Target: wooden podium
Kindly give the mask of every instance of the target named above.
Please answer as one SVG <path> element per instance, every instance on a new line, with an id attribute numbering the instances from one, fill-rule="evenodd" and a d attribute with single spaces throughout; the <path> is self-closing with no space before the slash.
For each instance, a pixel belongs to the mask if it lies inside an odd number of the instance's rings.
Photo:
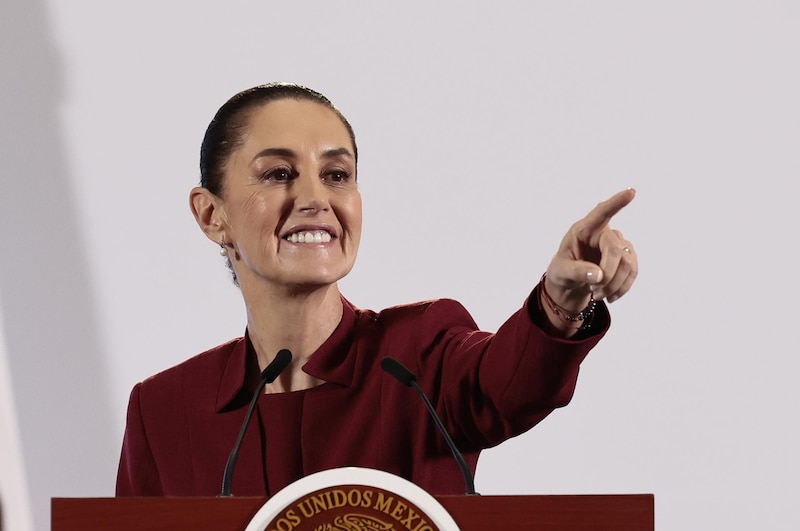
<path id="1" fill-rule="evenodd" d="M 503 496 L 435 496 L 436 500 L 448 511 L 462 531 L 526 530 L 545 531 L 654 531 L 654 498 L 652 494 L 633 494 L 629 495 L 525 495 Z M 185 531 L 242 531 L 265 502 L 266 498 L 252 497 L 208 498 L 188 498 L 53 498 L 51 506 L 52 531 Z"/>

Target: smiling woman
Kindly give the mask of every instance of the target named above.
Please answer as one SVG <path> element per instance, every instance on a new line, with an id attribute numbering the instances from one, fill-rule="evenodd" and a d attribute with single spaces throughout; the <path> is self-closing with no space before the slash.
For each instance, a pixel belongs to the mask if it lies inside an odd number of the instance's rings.
<path id="1" fill-rule="evenodd" d="M 296 180 L 301 176 L 297 170 L 303 168 L 302 184 L 309 180 L 309 167 L 303 167 L 312 156 L 317 164 L 324 163 L 325 175 L 319 175 L 324 181 L 358 194 L 356 184 L 356 167 L 358 155 L 354 133 L 350 124 L 325 96 L 310 89 L 291 84 L 276 83 L 246 90 L 231 98 L 217 113 L 208 128 L 201 149 L 201 188 L 194 189 L 191 194 L 191 207 L 198 222 L 209 237 L 220 244 L 227 257 L 225 234 L 217 234 L 219 220 L 212 221 L 217 225 L 209 227 L 201 211 L 209 206 L 207 201 L 227 195 L 226 187 L 246 186 L 264 182 L 284 185 L 280 191 L 287 195 L 287 187 L 297 188 Z M 308 146 L 312 132 L 317 142 L 316 146 Z M 327 142 L 339 142 L 339 147 L 320 144 Z M 238 282 L 236 271 L 231 265 L 234 279 Z"/>
<path id="2" fill-rule="evenodd" d="M 556 408 L 569 403 L 576 383 L 579 364 L 608 328 L 609 318 L 603 298 L 613 301 L 628 292 L 639 269 L 632 244 L 607 226 L 612 216 L 632 200 L 635 192 L 626 189 L 598 206 L 570 229 L 538 286 L 497 333 L 479 331 L 467 311 L 454 300 L 437 300 L 374 311 L 356 308 L 340 294 L 337 283 L 353 268 L 362 229 L 361 198 L 357 184 L 357 150 L 352 127 L 327 98 L 309 88 L 288 84 L 269 84 L 244 91 L 225 103 L 209 126 L 201 151 L 201 185 L 190 192 L 190 205 L 196 221 L 208 238 L 219 244 L 241 290 L 247 312 L 246 334 L 135 385 L 131 396 L 117 484 L 118 495 L 215 495 L 235 436 L 263 371 L 283 348 L 293 352 L 291 364 L 258 396 L 256 420 L 245 434 L 232 490 L 242 495 L 269 495 L 309 473 L 344 466 L 375 468 L 403 476 L 436 495 L 463 492 L 462 473 L 423 408 L 410 407 L 406 390 L 380 369 L 381 358 L 394 357 L 415 372 L 473 471 L 480 451 L 529 429 Z"/>

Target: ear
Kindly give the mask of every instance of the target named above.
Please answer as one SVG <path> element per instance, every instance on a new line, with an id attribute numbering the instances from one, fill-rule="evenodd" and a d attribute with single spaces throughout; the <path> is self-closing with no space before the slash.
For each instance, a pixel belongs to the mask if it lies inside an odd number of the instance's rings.
<path id="1" fill-rule="evenodd" d="M 224 240 L 225 234 L 225 230 L 227 225 L 223 207 L 220 204 L 220 199 L 206 189 L 201 187 L 194 187 L 190 193 L 190 208 L 195 219 L 198 225 L 208 238 L 218 244 Z"/>

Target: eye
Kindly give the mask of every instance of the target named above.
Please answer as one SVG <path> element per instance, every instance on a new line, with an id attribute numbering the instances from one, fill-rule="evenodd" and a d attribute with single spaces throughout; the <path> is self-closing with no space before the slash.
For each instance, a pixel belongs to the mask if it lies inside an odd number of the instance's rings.
<path id="1" fill-rule="evenodd" d="M 343 170 L 337 169 L 328 171 L 325 175 L 325 179 L 330 182 L 338 184 L 343 184 L 348 182 L 351 180 L 351 176 L 350 172 Z"/>
<path id="2" fill-rule="evenodd" d="M 269 170 L 262 175 L 262 180 L 266 181 L 281 182 L 287 182 L 292 179 L 294 175 L 292 169 L 285 167 L 277 167 Z"/>

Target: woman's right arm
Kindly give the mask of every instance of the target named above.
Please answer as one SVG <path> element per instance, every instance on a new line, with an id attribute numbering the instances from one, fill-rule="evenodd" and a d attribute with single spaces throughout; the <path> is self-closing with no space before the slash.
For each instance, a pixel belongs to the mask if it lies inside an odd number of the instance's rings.
<path id="1" fill-rule="evenodd" d="M 132 389 L 130 397 L 127 414 L 127 421 L 119 464 L 116 488 L 116 496 L 159 496 L 163 495 L 159 474 L 147 437 L 141 413 L 140 398 L 141 382 Z"/>

